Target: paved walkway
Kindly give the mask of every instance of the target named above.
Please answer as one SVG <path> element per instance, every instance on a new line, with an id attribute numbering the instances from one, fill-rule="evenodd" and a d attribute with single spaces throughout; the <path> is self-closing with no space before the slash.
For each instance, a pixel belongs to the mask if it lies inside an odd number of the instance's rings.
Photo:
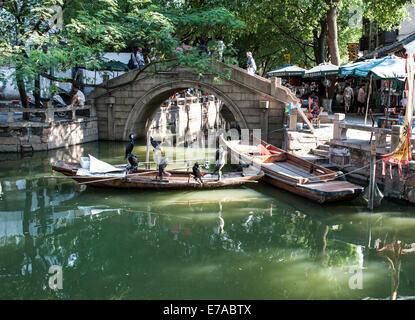
<path id="1" fill-rule="evenodd" d="M 333 138 L 333 123 L 322 123 L 320 128 L 315 128 L 315 135 L 322 140 L 329 140 Z M 347 139 L 370 140 L 370 133 L 362 131 L 354 130 L 347 130 Z M 361 125 L 364 125 L 364 116 L 355 114 L 347 114 L 345 119 L 346 123 Z M 329 115 L 329 119 L 334 119 L 334 115 Z M 366 125 L 370 126 L 371 124 L 370 118 Z M 303 133 L 310 133 L 310 131 L 306 129 Z M 377 127 L 376 123 L 374 127 Z"/>

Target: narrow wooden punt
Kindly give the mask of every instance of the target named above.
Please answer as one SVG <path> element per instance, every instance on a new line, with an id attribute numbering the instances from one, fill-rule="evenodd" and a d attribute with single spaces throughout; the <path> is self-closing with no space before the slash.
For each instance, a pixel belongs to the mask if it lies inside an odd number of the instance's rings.
<path id="1" fill-rule="evenodd" d="M 299 158 L 263 141 L 258 145 L 244 145 L 239 141 L 227 141 L 221 136 L 221 142 L 225 145 L 235 154 L 239 155 L 243 162 L 259 166 L 265 174 L 263 180 L 275 186 L 320 203 L 332 202 L 348 200 L 355 198 L 363 191 L 363 187 L 339 179 L 339 173 L 333 171 Z"/>
<path id="2" fill-rule="evenodd" d="M 171 173 L 171 177 L 164 176 L 162 181 L 155 180 L 156 174 L 153 170 L 139 169 L 131 171 L 127 176 L 114 179 L 109 176 L 102 177 L 92 176 L 77 176 L 76 174 L 79 168 L 81 168 L 80 164 L 76 163 L 59 161 L 51 167 L 53 170 L 71 178 L 80 183 L 88 182 L 88 185 L 96 187 L 151 189 L 176 189 L 180 190 L 185 189 L 212 189 L 239 186 L 248 183 L 255 183 L 264 176 L 264 172 L 260 172 L 255 175 L 248 175 L 244 176 L 242 172 L 223 173 L 221 182 L 217 180 L 217 175 L 205 178 L 202 178 L 203 186 L 198 183 L 190 176 L 191 172 L 185 171 L 167 171 Z M 123 168 L 123 166 L 114 166 L 116 167 Z M 134 174 L 140 174 L 135 177 Z"/>

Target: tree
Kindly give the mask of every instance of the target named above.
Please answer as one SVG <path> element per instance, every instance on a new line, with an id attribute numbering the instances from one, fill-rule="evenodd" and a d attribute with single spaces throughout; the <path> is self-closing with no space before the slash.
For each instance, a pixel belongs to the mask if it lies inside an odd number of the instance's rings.
<path id="1" fill-rule="evenodd" d="M 372 21 L 376 20 L 381 28 L 386 29 L 394 28 L 407 17 L 408 13 L 406 9 L 409 4 L 414 4 L 413 0 L 386 1 L 380 0 L 282 0 L 278 1 L 264 0 L 243 0 L 233 1 L 229 0 L 222 3 L 247 25 L 243 32 L 235 37 L 235 46 L 239 49 L 241 64 L 244 59 L 243 51 L 249 49 L 254 52 L 254 56 L 259 57 L 259 65 L 279 65 L 283 64 L 282 54 L 290 52 L 295 63 L 305 66 L 317 64 L 329 60 L 334 64 L 339 65 L 343 62 L 347 62 L 347 42 L 357 42 L 361 34 L 361 27 L 351 26 L 351 21 L 356 18 L 356 9 Z"/>
<path id="2" fill-rule="evenodd" d="M 398 26 L 400 22 L 406 19 L 408 15 L 407 6 L 415 3 L 413 0 L 405 0 L 391 1 L 375 0 L 359 1 L 353 0 L 325 0 L 327 5 L 328 46 L 329 48 L 332 63 L 336 65 L 340 65 L 340 58 L 338 38 L 338 31 L 337 20 L 339 15 L 344 9 L 348 10 L 353 5 L 358 5 L 364 9 L 364 16 L 368 18 L 372 21 L 376 21 L 381 29 L 389 30 Z"/>
<path id="3" fill-rule="evenodd" d="M 157 52 L 163 53 L 167 61 L 173 59 L 175 64 L 189 65 L 204 71 L 209 65 L 207 57 L 199 57 L 193 49 L 181 55 L 173 49 L 180 46 L 183 30 L 190 30 L 195 33 L 201 33 L 205 30 L 233 30 L 244 25 L 229 12 L 221 7 L 206 11 L 190 10 L 176 1 L 122 0 L 97 0 L 89 2 L 78 0 L 11 0 L 2 3 L 0 9 L 0 19 L 5 22 L 0 25 L 0 65 L 13 67 L 12 78 L 18 89 L 23 107 L 27 107 L 27 91 L 32 91 L 38 94 L 39 90 L 33 85 L 42 76 L 53 81 L 69 82 L 73 83 L 80 81 L 76 72 L 74 78 L 66 79 L 53 76 L 49 71 L 53 68 L 63 71 L 73 68 L 77 70 L 81 67 L 92 70 L 101 68 L 104 62 L 103 54 L 108 51 L 120 52 L 134 45 L 145 47 L 151 41 L 158 39 L 154 45 Z"/>

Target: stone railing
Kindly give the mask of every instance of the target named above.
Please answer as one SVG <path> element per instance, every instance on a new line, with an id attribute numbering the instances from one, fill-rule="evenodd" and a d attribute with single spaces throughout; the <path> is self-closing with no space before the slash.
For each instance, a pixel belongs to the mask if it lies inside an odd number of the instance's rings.
<path id="1" fill-rule="evenodd" d="M 75 120 L 78 116 L 76 111 L 83 111 L 88 110 L 87 115 L 83 115 L 82 118 L 96 118 L 96 110 L 93 101 L 87 101 L 90 103 L 83 106 L 68 107 L 62 108 L 52 108 L 51 103 L 47 103 L 46 108 L 29 108 L 15 107 L 14 105 L 7 107 L 0 107 L 0 113 L 7 113 L 7 122 L 0 122 L 0 126 L 17 127 L 26 127 L 30 126 L 37 127 L 47 126 L 54 122 L 66 121 L 69 119 L 61 118 L 55 118 L 55 114 L 60 113 L 58 114 L 67 113 L 70 120 Z M 16 113 L 29 114 L 29 120 L 30 118 L 30 114 L 36 114 L 40 115 L 40 121 L 22 120 L 15 120 L 14 117 Z"/>
<path id="2" fill-rule="evenodd" d="M 357 140 L 355 139 L 351 140 L 347 138 L 347 130 L 356 130 L 371 133 L 371 137 L 376 141 L 376 148 L 378 153 L 383 154 L 387 152 L 398 143 L 402 126 L 393 126 L 392 129 L 387 129 L 354 124 L 349 124 L 345 122 L 345 114 L 339 113 L 334 114 L 333 131 L 333 138 L 331 142 L 332 143 L 346 147 L 351 147 L 367 151 L 371 151 L 371 143 L 370 139 L 365 139 Z M 387 145 L 388 136 L 391 136 L 391 144 L 389 149 Z"/>
<path id="3" fill-rule="evenodd" d="M 205 102 L 215 101 L 215 99 L 217 99 L 214 95 L 210 95 L 208 96 L 202 96 L 198 97 L 194 96 L 188 97 L 178 98 L 170 99 L 167 101 L 167 105 L 173 104 L 180 105 L 186 105 L 194 103 L 207 103 Z"/>

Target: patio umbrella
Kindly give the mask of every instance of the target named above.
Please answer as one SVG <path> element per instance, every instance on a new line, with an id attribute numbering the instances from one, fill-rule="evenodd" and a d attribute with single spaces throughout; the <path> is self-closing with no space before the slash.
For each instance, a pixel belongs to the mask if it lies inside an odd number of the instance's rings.
<path id="1" fill-rule="evenodd" d="M 333 75 L 338 75 L 339 73 L 339 67 L 330 63 L 323 63 L 305 72 L 304 77 L 307 78 L 323 77 Z"/>
<path id="2" fill-rule="evenodd" d="M 129 71 L 128 65 L 119 61 L 114 60 L 110 60 L 103 65 L 102 70 L 113 71 Z"/>
<path id="3" fill-rule="evenodd" d="M 306 70 L 297 66 L 289 65 L 286 66 L 281 68 L 278 68 L 267 73 L 269 75 L 267 76 L 275 77 L 294 76 L 303 76 L 306 71 Z"/>
<path id="4" fill-rule="evenodd" d="M 340 68 L 340 74 L 344 76 L 348 76 L 353 75 L 359 77 L 367 77 L 372 75 L 374 79 L 391 79 L 396 80 L 405 81 L 407 76 L 405 68 L 406 64 L 406 60 L 395 56 L 389 56 L 379 59 L 372 59 L 347 65 Z"/>
<path id="5" fill-rule="evenodd" d="M 275 69 L 267 73 L 271 73 L 287 67 L 292 66 L 294 65 L 288 63 Z"/>

